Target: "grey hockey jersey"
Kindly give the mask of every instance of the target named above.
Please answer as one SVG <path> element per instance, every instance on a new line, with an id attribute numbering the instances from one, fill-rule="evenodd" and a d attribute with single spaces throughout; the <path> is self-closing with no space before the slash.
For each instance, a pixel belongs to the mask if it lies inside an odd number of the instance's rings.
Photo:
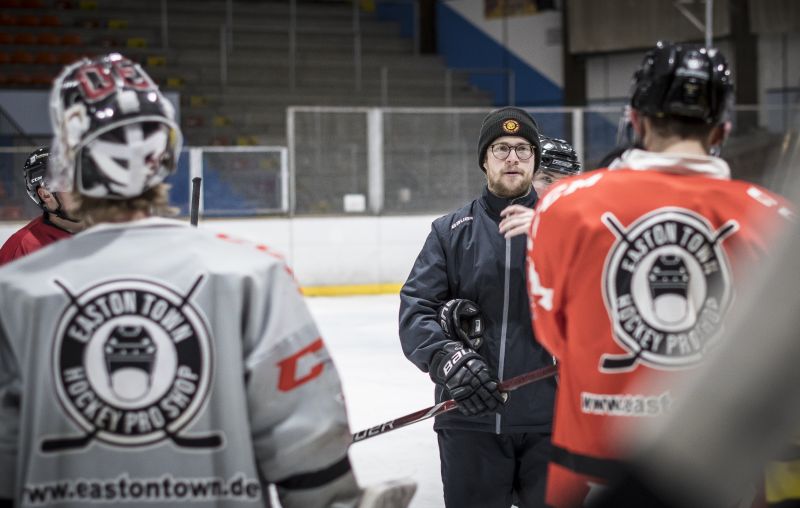
<path id="1" fill-rule="evenodd" d="M 0 498 L 14 498 L 18 506 L 39 505 L 80 506 L 125 503 L 131 506 L 268 506 L 267 484 L 277 483 L 284 507 L 330 504 L 323 497 L 302 494 L 322 485 L 335 485 L 331 499 L 359 495 L 346 458 L 350 436 L 339 377 L 288 267 L 267 248 L 199 230 L 174 220 L 151 218 L 124 224 L 101 224 L 0 268 Z"/>

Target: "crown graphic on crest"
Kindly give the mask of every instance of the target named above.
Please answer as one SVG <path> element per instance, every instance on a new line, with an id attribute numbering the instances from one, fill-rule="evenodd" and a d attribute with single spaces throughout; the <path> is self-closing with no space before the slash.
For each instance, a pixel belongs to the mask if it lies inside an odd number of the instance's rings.
<path id="1" fill-rule="evenodd" d="M 155 344 L 145 329 L 140 326 L 117 326 L 111 332 L 104 346 L 104 357 L 109 375 L 122 368 L 137 368 L 145 371 L 149 376 L 152 372 L 155 361 L 157 349 Z"/>
<path id="2" fill-rule="evenodd" d="M 672 255 L 660 255 L 653 264 L 648 275 L 648 279 L 651 295 L 654 300 L 660 296 L 667 294 L 673 294 L 684 298 L 688 298 L 688 289 L 690 278 L 686 265 L 680 256 Z"/>

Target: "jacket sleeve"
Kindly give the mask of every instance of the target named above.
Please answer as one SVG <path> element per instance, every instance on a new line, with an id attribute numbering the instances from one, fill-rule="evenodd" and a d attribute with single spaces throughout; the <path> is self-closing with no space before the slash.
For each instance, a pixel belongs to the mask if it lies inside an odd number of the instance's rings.
<path id="1" fill-rule="evenodd" d="M 435 352 L 441 349 L 448 340 L 437 320 L 438 309 L 451 297 L 448 280 L 446 255 L 434 223 L 425 243 L 414 264 L 410 274 L 400 293 L 399 334 L 404 353 L 408 359 L 424 372 L 428 372 L 430 362 Z"/>
<path id="2" fill-rule="evenodd" d="M 257 277 L 246 291 L 247 302 L 244 318 L 244 349 L 248 411 L 256 460 L 265 482 L 275 484 L 282 506 L 289 508 L 330 506 L 335 503 L 355 504 L 360 495 L 347 454 L 351 438 L 340 380 L 331 358 L 294 280 L 284 264 L 276 262 L 270 266 L 265 277 Z"/>
<path id="3" fill-rule="evenodd" d="M 559 360 L 563 359 L 566 343 L 565 296 L 568 272 L 563 265 L 563 260 L 566 255 L 565 235 L 564 228 L 558 225 L 569 224 L 558 217 L 558 209 L 554 205 L 543 212 L 538 207 L 529 236 L 527 250 L 528 292 L 531 308 L 532 324 L 538 341 L 553 355 Z"/>

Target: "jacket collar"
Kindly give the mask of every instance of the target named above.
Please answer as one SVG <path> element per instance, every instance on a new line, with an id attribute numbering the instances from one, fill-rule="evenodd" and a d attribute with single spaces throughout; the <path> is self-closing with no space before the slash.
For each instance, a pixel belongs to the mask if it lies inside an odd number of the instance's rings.
<path id="1" fill-rule="evenodd" d="M 521 196 L 513 198 L 505 198 L 497 196 L 490 191 L 486 185 L 483 190 L 480 202 L 489 214 L 495 217 L 499 217 L 501 211 L 511 204 L 519 204 L 533 209 L 538 197 L 532 186 L 527 193 Z"/>
<path id="2" fill-rule="evenodd" d="M 721 158 L 703 155 L 672 153 L 659 153 L 636 149 L 629 149 L 608 168 L 612 170 L 619 169 L 627 169 L 643 171 L 657 171 L 674 174 L 687 175 L 698 175 L 727 180 L 731 178 L 729 165 Z"/>

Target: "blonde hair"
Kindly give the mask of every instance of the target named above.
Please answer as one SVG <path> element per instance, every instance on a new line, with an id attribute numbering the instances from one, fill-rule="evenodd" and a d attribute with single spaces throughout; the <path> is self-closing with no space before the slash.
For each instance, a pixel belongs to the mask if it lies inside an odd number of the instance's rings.
<path id="1" fill-rule="evenodd" d="M 177 208 L 169 206 L 169 184 L 161 183 L 136 197 L 127 199 L 90 198 L 73 192 L 72 196 L 76 208 L 74 213 L 88 225 L 109 222 L 122 222 L 130 220 L 134 215 L 141 214 L 148 216 L 175 216 L 178 212 Z"/>

